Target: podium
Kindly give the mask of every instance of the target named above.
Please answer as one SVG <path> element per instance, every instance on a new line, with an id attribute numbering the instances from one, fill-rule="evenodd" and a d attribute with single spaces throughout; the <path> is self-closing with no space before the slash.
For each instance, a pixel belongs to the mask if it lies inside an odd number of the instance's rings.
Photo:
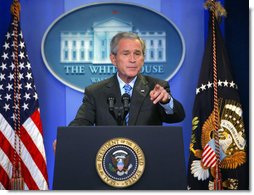
<path id="1" fill-rule="evenodd" d="M 56 190 L 186 190 L 186 179 L 184 153 L 182 131 L 181 127 L 165 126 L 84 126 L 82 127 L 59 127 L 57 134 L 57 145 L 55 159 L 53 189 Z M 96 169 L 96 156 L 101 146 L 109 140 L 120 137 L 132 140 L 139 145 L 143 152 L 145 157 L 145 166 L 144 171 L 140 179 L 134 184 L 125 188 L 116 188 L 106 184 L 99 176 Z"/>

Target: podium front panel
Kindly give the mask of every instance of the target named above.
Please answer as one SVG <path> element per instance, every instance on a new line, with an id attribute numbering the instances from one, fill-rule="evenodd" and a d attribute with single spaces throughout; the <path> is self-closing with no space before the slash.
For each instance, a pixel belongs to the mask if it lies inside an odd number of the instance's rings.
<path id="1" fill-rule="evenodd" d="M 85 127 L 59 127 L 57 137 L 57 145 L 55 163 L 53 190 L 110 190 L 119 189 L 108 185 L 103 182 L 97 173 L 95 164 L 97 152 L 104 143 L 111 139 L 119 137 L 130 139 L 137 143 L 143 151 L 145 156 L 145 168 L 142 176 L 134 185 L 121 189 L 132 190 L 186 190 L 186 181 L 185 166 L 182 131 L 181 127 L 163 126 L 97 126 L 89 127 L 83 126 Z"/>

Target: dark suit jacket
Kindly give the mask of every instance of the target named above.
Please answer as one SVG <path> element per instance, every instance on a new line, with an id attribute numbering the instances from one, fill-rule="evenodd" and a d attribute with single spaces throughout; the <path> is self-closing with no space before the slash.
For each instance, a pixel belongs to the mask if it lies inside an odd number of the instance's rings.
<path id="1" fill-rule="evenodd" d="M 170 92 L 168 82 L 157 79 L 147 76 L 143 76 L 139 74 L 135 83 L 132 94 L 130 106 L 129 117 L 129 125 L 162 125 L 163 122 L 170 123 L 179 122 L 183 120 L 185 116 L 184 110 L 181 104 L 175 99 L 173 99 L 174 103 L 174 113 L 169 115 L 165 113 L 164 109 L 158 102 L 155 106 L 150 99 L 150 95 L 149 94 L 156 84 L 158 83 Z M 116 121 L 109 111 L 109 106 L 107 100 L 108 97 L 113 95 L 116 99 L 115 107 L 122 107 L 121 94 L 116 74 L 114 76 L 110 78 L 90 86 L 85 89 L 85 93 L 83 103 L 80 107 L 75 118 L 69 125 L 71 126 L 94 125 L 117 125 Z"/>

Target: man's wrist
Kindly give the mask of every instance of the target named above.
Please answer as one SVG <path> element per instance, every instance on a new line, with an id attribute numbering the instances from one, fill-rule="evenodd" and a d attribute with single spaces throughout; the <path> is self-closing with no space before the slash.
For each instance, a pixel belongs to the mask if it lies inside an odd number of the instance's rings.
<path id="1" fill-rule="evenodd" d="M 172 95 L 168 95 L 168 99 L 164 102 L 159 102 L 163 105 L 168 104 L 170 101 L 172 97 L 170 96 Z"/>

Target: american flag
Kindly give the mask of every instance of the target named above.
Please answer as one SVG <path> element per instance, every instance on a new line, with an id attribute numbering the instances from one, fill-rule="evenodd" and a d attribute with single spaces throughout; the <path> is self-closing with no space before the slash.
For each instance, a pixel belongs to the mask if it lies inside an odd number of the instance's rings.
<path id="1" fill-rule="evenodd" d="M 13 166 L 16 160 L 21 163 L 21 171 L 24 182 L 24 190 L 48 190 L 48 180 L 45 151 L 43 141 L 43 131 L 41 122 L 39 105 L 31 68 L 19 22 L 14 23 L 14 18 L 11 23 L 1 50 L 0 59 L 0 189 L 10 189 L 10 181 L 13 175 Z M 16 42 L 18 46 L 16 51 L 18 62 L 18 72 L 17 77 L 15 77 L 15 50 L 14 44 Z M 15 142 L 15 124 L 15 120 L 20 120 L 20 126 L 19 130 L 20 136 L 17 137 Z M 15 103 L 14 92 L 15 81 L 18 89 L 18 93 L 15 93 L 20 103 Z M 14 41 L 14 33 L 15 29 L 17 33 L 17 41 Z M 19 109 L 19 118 L 16 113 L 15 109 Z M 18 85 L 16 80 L 14 79 L 18 78 Z M 16 158 L 14 152 L 14 151 L 16 151 Z M 16 24 L 16 29 L 13 25 Z"/>

